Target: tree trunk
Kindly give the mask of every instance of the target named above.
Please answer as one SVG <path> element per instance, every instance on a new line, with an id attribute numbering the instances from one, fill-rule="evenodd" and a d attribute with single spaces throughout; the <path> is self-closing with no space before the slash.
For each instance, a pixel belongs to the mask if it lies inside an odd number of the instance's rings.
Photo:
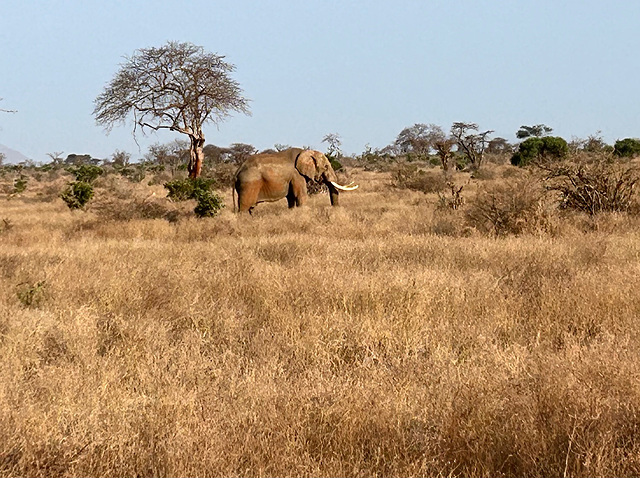
<path id="1" fill-rule="evenodd" d="M 202 167 L 204 159 L 204 154 L 203 149 L 205 141 L 204 136 L 200 135 L 201 136 L 190 136 L 190 160 L 188 166 L 189 179 L 194 179 L 198 178 L 201 174 Z"/>

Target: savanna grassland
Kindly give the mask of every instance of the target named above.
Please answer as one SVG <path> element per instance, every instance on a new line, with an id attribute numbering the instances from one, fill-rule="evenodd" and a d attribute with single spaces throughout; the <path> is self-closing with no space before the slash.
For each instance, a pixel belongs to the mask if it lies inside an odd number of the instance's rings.
<path id="1" fill-rule="evenodd" d="M 31 181 L 23 194 L 0 194 L 0 476 L 638 476 L 640 467 L 640 221 L 635 214 L 609 213 L 593 216 L 559 211 L 536 199 L 532 219 L 511 233 L 495 235 L 471 220 L 474 202 L 486 188 L 515 183 L 514 191 L 524 191 L 531 180 L 511 166 L 486 165 L 486 172 L 470 182 L 459 173 L 465 204 L 455 210 L 447 206 L 447 187 L 438 195 L 393 187 L 390 173 L 354 169 L 349 172 L 361 188 L 341 195 L 341 208 L 330 208 L 327 195 L 313 195 L 304 209 L 287 210 L 285 201 L 258 206 L 252 218 L 232 214 L 230 189 L 222 192 L 228 206 L 215 218 L 198 219 L 165 200 L 162 185 L 134 184 L 123 178 L 101 178 L 88 211 L 70 211 L 57 195 L 66 179 Z"/>

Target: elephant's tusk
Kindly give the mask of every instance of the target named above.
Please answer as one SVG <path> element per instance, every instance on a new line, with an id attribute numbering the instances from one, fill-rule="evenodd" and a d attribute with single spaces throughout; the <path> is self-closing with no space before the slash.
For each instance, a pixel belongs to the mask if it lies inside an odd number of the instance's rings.
<path id="1" fill-rule="evenodd" d="M 345 186 L 340 185 L 332 181 L 330 181 L 333 186 L 337 189 L 341 190 L 346 191 L 354 190 L 358 188 L 358 185 L 352 186 L 353 182 L 352 181 L 349 185 Z"/>

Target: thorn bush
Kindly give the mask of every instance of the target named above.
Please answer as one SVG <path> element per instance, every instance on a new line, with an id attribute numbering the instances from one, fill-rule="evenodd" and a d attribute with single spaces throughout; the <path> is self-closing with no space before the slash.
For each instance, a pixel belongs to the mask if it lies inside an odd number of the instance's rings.
<path id="1" fill-rule="evenodd" d="M 474 199 L 470 202 L 466 211 L 467 223 L 481 232 L 497 236 L 516 235 L 549 229 L 549 220 L 544 204 L 543 189 L 537 181 L 526 178 L 525 179 L 503 184 L 489 185 L 480 189 Z"/>
<path id="2" fill-rule="evenodd" d="M 547 189 L 559 192 L 561 196 L 560 207 L 564 209 L 571 209 L 585 212 L 592 216 L 598 213 L 606 211 L 613 212 L 628 212 L 634 209 L 636 199 L 635 194 L 635 187 L 640 179 L 640 170 L 636 165 L 603 160 L 592 162 L 580 161 L 576 163 L 564 163 L 545 168 L 546 172 Z"/>
<path id="3" fill-rule="evenodd" d="M 416 164 L 403 164 L 398 164 L 392 175 L 392 185 L 401 189 L 408 189 L 418 191 L 425 193 L 438 193 L 445 190 L 447 183 L 445 176 L 439 171 L 426 171 L 419 169 Z"/>

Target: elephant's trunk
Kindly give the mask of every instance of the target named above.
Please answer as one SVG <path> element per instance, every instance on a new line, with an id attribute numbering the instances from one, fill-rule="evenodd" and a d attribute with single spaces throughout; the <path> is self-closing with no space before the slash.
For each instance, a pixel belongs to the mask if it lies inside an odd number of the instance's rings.
<path id="1" fill-rule="evenodd" d="M 332 182 L 328 182 L 327 185 L 329 190 L 331 205 L 334 206 L 339 206 L 339 193 L 338 189 L 334 186 Z"/>
<path id="2" fill-rule="evenodd" d="M 334 206 L 339 206 L 339 191 L 336 186 L 337 182 L 337 177 L 334 170 L 330 167 L 323 175 L 323 181 L 327 186 L 329 190 L 331 205 Z"/>
<path id="3" fill-rule="evenodd" d="M 330 169 L 324 173 L 323 178 L 324 182 L 327 186 L 329 190 L 330 196 L 331 206 L 339 206 L 339 191 L 341 190 L 345 191 L 357 189 L 357 185 L 353 186 L 352 183 L 347 186 L 343 186 L 337 183 L 337 177 L 333 169 Z"/>

